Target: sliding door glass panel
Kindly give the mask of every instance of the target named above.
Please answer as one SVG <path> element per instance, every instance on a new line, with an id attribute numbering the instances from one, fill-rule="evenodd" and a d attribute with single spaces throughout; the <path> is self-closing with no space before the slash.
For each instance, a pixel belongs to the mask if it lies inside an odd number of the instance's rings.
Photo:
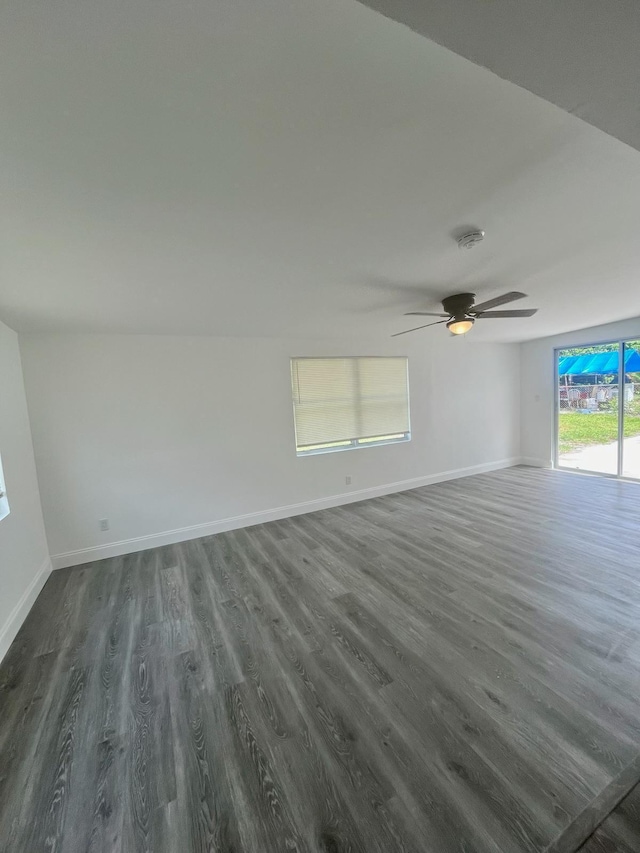
<path id="1" fill-rule="evenodd" d="M 623 433 L 622 476 L 640 480 L 640 340 L 632 340 L 624 343 L 624 403 L 622 408 L 623 416 Z"/>
<path id="2" fill-rule="evenodd" d="M 619 343 L 612 343 L 595 346 L 577 347 L 558 351 L 556 363 L 557 399 L 557 464 L 562 467 L 614 475 L 618 474 L 618 387 Z"/>

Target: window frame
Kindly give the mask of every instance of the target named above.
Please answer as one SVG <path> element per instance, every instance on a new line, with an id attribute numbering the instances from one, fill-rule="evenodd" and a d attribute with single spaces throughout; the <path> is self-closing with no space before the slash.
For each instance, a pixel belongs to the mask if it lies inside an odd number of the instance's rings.
<path id="1" fill-rule="evenodd" d="M 10 508 L 5 482 L 2 465 L 2 458 L 0 455 L 0 522 L 10 515 Z"/>
<path id="2" fill-rule="evenodd" d="M 301 360 L 313 360 L 346 359 L 350 360 L 367 359 L 404 359 L 406 364 L 407 419 L 409 428 L 406 432 L 371 436 L 364 436 L 307 446 L 311 449 L 299 449 L 297 439 L 296 406 L 292 387 L 292 410 L 294 430 L 294 445 L 297 458 L 366 448 L 408 443 L 411 439 L 411 418 L 409 368 L 409 356 L 397 355 L 374 356 L 366 355 L 350 356 L 341 355 L 339 356 L 290 356 L 290 382 L 291 380 L 293 363 Z"/>

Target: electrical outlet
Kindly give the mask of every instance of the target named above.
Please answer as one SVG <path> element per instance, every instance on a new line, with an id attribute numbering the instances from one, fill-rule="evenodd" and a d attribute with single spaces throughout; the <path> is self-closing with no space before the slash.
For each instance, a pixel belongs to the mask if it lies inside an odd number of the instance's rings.
<path id="1" fill-rule="evenodd" d="M 99 520 L 99 527 L 100 531 L 108 531 L 109 529 L 109 520 L 106 518 L 104 518 Z"/>
<path id="2" fill-rule="evenodd" d="M 352 479 L 351 475 L 347 475 L 345 478 L 345 484 L 347 485 L 351 485 L 352 481 Z"/>

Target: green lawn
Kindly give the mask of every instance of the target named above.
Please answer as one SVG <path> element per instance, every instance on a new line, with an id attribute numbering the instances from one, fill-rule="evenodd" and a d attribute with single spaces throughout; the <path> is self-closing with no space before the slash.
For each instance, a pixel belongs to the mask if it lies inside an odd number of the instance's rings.
<path id="1" fill-rule="evenodd" d="M 562 412 L 559 416 L 559 453 L 566 453 L 589 445 L 602 444 L 608 444 L 617 440 L 617 413 L 600 412 L 592 413 L 570 412 Z M 626 416 L 624 420 L 624 437 L 631 437 L 640 435 L 640 416 Z"/>

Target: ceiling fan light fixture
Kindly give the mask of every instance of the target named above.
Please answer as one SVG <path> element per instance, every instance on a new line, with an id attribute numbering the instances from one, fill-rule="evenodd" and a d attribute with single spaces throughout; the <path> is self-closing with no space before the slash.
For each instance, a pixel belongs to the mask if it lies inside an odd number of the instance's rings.
<path id="1" fill-rule="evenodd" d="M 395 333 L 392 337 L 409 333 L 432 326 L 446 323 L 447 327 L 452 334 L 459 336 L 464 335 L 470 331 L 476 319 L 506 319 L 532 317 L 538 310 L 534 308 L 518 310 L 492 310 L 497 306 L 503 305 L 524 298 L 526 294 L 516 291 L 512 291 L 478 304 L 475 303 L 475 294 L 468 292 L 456 294 L 446 297 L 442 301 L 443 313 L 428 311 L 411 311 L 408 315 L 428 316 L 446 318 L 410 329 Z"/>
<path id="2" fill-rule="evenodd" d="M 465 317 L 461 318 L 454 318 L 448 321 L 446 325 L 450 332 L 455 335 L 465 335 L 473 326 L 474 322 L 474 318 Z"/>

